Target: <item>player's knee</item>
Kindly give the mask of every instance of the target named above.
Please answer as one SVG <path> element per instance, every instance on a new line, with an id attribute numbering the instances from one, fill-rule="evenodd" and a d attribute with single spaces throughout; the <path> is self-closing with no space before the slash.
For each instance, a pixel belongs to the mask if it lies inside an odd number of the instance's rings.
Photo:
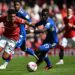
<path id="1" fill-rule="evenodd" d="M 10 57 L 2 56 L 3 59 L 6 60 Z"/>
<path id="2" fill-rule="evenodd" d="M 68 42 L 66 38 L 63 38 L 62 43 L 61 41 L 61 45 L 63 48 L 67 47 Z"/>
<path id="3" fill-rule="evenodd" d="M 5 60 L 7 59 L 3 56 L 2 55 L 3 60 Z"/>
<path id="4" fill-rule="evenodd" d="M 60 45 L 60 49 L 64 50 L 65 47 Z"/>
<path id="5" fill-rule="evenodd" d="M 11 56 L 7 53 L 3 53 L 2 57 L 5 61 L 6 60 Z"/>

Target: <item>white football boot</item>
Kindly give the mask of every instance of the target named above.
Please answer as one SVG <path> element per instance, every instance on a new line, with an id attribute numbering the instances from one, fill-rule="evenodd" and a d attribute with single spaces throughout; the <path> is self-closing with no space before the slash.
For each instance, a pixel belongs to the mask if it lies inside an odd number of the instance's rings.
<path id="1" fill-rule="evenodd" d="M 62 59 L 60 60 L 55 64 L 58 65 L 64 64 L 64 61 Z"/>
<path id="2" fill-rule="evenodd" d="M 0 65 L 0 69 L 6 69 L 6 68 L 8 64 L 8 62 L 3 63 L 5 64 Z"/>
<path id="3" fill-rule="evenodd" d="M 6 65 L 1 65 L 0 67 L 1 71 L 2 69 L 6 69 Z"/>

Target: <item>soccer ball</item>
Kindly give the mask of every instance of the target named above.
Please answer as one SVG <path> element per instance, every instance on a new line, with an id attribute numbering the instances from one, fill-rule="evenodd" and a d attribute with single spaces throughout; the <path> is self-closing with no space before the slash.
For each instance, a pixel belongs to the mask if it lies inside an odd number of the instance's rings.
<path id="1" fill-rule="evenodd" d="M 37 64 L 34 62 L 32 61 L 28 63 L 27 66 L 28 71 L 33 72 L 37 70 Z"/>

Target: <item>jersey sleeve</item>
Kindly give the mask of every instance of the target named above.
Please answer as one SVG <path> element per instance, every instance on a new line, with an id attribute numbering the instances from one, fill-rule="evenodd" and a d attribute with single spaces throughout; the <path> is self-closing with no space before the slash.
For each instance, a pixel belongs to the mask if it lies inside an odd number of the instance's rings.
<path id="1" fill-rule="evenodd" d="M 29 13 L 24 12 L 20 12 L 23 18 L 27 20 L 29 22 L 31 22 L 31 19 L 29 15 L 27 14 Z"/>
<path id="2" fill-rule="evenodd" d="M 26 20 L 22 19 L 23 18 L 16 17 L 15 22 L 19 23 L 20 24 L 25 24 Z"/>
<path id="3" fill-rule="evenodd" d="M 49 23 L 46 23 L 45 27 L 46 29 L 50 29 L 51 25 L 51 23 L 47 22 Z"/>
<path id="4" fill-rule="evenodd" d="M 54 31 L 55 27 L 54 29 L 54 24 L 51 22 L 47 22 L 45 26 L 46 29 L 52 31 Z"/>
<path id="5" fill-rule="evenodd" d="M 34 25 L 36 26 L 34 27 L 37 27 L 43 24 L 42 21 L 40 21 Z"/>

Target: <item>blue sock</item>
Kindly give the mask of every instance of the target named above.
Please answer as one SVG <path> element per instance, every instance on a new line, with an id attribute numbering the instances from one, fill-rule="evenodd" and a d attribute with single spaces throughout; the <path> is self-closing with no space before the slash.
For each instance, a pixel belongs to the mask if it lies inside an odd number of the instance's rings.
<path id="1" fill-rule="evenodd" d="M 35 55 L 34 51 L 30 48 L 26 48 L 25 52 L 33 56 Z"/>
<path id="2" fill-rule="evenodd" d="M 6 68 L 7 66 L 11 59 L 10 60 L 10 56 L 8 59 L 4 59 L 5 61 L 3 65 L 5 65 Z"/>
<path id="3" fill-rule="evenodd" d="M 48 55 L 46 55 L 44 59 L 44 60 L 47 64 L 48 67 L 51 66 L 51 62 L 48 57 Z"/>
<path id="4" fill-rule="evenodd" d="M 7 60 L 6 58 L 6 62 L 10 62 L 10 56 Z"/>

